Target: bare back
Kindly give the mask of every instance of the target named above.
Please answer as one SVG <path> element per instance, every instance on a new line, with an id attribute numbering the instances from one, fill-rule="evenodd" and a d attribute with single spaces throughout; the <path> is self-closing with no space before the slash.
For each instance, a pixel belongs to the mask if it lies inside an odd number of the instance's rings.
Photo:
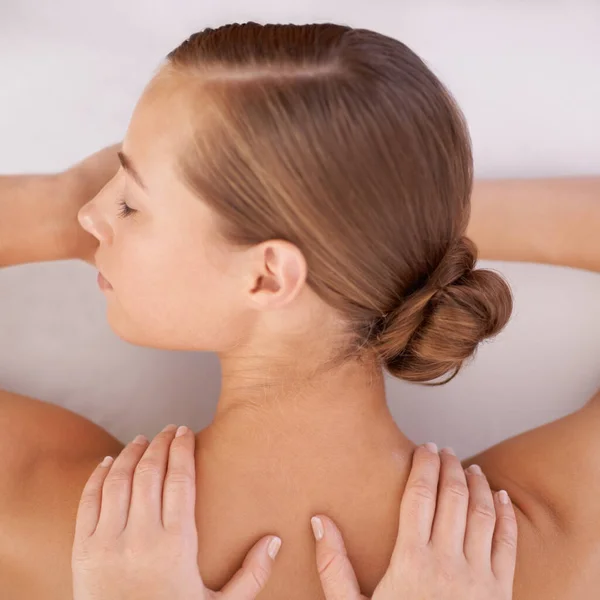
<path id="1" fill-rule="evenodd" d="M 320 598 L 308 517 L 318 511 L 330 514 L 341 527 L 364 591 L 370 593 L 387 566 L 395 536 L 399 502 L 406 478 L 408 462 L 394 452 L 394 435 L 375 444 L 360 439 L 354 448 L 348 448 L 345 461 L 320 461 L 318 470 L 302 471 L 289 464 L 265 471 L 259 460 L 250 465 L 233 458 L 228 462 L 203 451 L 203 434 L 200 435 L 197 455 L 199 494 L 197 506 L 201 569 L 208 584 L 217 588 L 227 580 L 257 537 L 267 532 L 281 535 L 285 542 L 271 583 L 261 598 L 311 599 Z M 520 527 L 519 558 L 515 591 L 515 600 L 596 600 L 600 582 L 600 394 L 584 408 L 570 416 L 507 441 L 470 460 L 481 465 L 495 489 L 506 488 L 516 504 Z M 100 428 L 63 409 L 4 392 L 0 396 L 0 423 L 5 434 L 0 442 L 0 450 L 8 466 L 1 471 L 0 584 L 6 600 L 64 600 L 70 595 L 70 552 L 75 513 L 81 489 L 94 466 L 104 455 L 118 453 L 122 446 Z"/>

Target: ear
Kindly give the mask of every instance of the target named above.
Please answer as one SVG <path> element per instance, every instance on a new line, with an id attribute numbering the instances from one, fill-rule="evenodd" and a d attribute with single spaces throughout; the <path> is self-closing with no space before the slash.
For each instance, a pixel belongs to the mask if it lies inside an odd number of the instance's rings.
<path id="1" fill-rule="evenodd" d="M 258 245 L 253 250 L 253 279 L 250 291 L 250 298 L 255 307 L 261 310 L 279 308 L 288 304 L 296 298 L 306 282 L 307 268 L 305 259 L 301 251 L 294 245 L 288 242 L 280 240 L 272 240 Z"/>

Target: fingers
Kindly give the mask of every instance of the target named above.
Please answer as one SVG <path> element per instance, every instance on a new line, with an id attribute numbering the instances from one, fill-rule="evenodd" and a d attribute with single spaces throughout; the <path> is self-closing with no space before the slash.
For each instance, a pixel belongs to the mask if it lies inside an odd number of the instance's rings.
<path id="1" fill-rule="evenodd" d="M 254 600 L 265 586 L 271 574 L 273 563 L 281 547 L 281 541 L 279 537 L 269 536 L 260 540 L 249 552 L 244 561 L 243 565 L 221 592 L 220 596 L 225 600 Z"/>
<path id="2" fill-rule="evenodd" d="M 430 443 L 416 449 L 414 453 L 412 467 L 403 496 L 401 503 L 397 548 L 404 546 L 408 548 L 422 547 L 428 544 L 431 538 L 433 524 L 436 511 L 439 478 L 440 474 L 440 459 L 436 445 Z"/>
<path id="3" fill-rule="evenodd" d="M 134 473 L 129 522 L 132 527 L 144 528 L 153 525 L 162 524 L 162 514 L 163 486 L 167 468 L 170 446 L 174 438 L 177 427 L 173 425 L 169 425 L 162 430 L 152 441 L 139 461 Z"/>
<path id="4" fill-rule="evenodd" d="M 148 443 L 147 439 L 140 435 L 127 445 L 113 463 L 103 483 L 102 492 L 101 508 L 97 530 L 110 535 L 118 535 L 126 526 L 128 519 L 132 489 L 132 484 L 135 468 L 147 447 Z"/>
<path id="5" fill-rule="evenodd" d="M 496 577 L 505 588 L 506 596 L 509 597 L 512 590 L 516 563 L 518 529 L 514 507 L 506 491 L 500 491 L 495 496 L 495 506 L 497 518 L 492 545 L 492 569 Z"/>
<path id="6" fill-rule="evenodd" d="M 496 512 L 494 504 L 494 498 L 487 479 L 478 465 L 471 465 L 466 471 L 469 493 L 469 508 L 464 548 L 465 555 L 470 564 L 475 566 L 489 569 L 491 562 L 492 541 L 496 522 Z"/>
<path id="7" fill-rule="evenodd" d="M 163 505 L 162 522 L 166 530 L 178 534 L 187 533 L 197 541 L 197 533 L 195 515 L 196 483 L 195 468 L 195 436 L 187 427 L 180 427 L 177 431 L 174 439 L 171 444 L 163 493 Z"/>
<path id="8" fill-rule="evenodd" d="M 318 571 L 326 600 L 360 600 L 364 598 L 361 594 L 355 573 L 349 561 L 341 533 L 339 531 L 331 519 L 323 516 L 318 516 L 312 518 L 311 523 L 316 541 L 316 557 Z"/>
<path id="9" fill-rule="evenodd" d="M 437 511 L 433 528 L 432 539 L 433 544 L 445 554 L 454 555 L 463 555 L 469 497 L 469 492 L 464 471 L 458 459 L 450 448 L 441 450 L 441 468 Z"/>
<path id="10" fill-rule="evenodd" d="M 103 484 L 109 472 L 110 467 L 114 461 L 113 457 L 107 456 L 96 468 L 88 480 L 83 490 L 78 509 L 76 521 L 75 536 L 75 542 L 77 543 L 91 536 L 96 529 L 100 515 Z"/>

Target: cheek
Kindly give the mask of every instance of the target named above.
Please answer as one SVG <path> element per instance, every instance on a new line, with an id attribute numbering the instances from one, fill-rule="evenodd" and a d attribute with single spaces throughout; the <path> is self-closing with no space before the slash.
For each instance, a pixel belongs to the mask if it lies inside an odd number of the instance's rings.
<path id="1" fill-rule="evenodd" d="M 140 236 L 127 236 L 117 254 L 120 258 L 116 268 L 113 299 L 109 297 L 109 320 L 117 334 L 133 343 L 173 349 L 219 350 L 220 332 L 236 319 L 235 296 L 236 281 L 229 272 L 229 265 L 225 257 L 180 236 L 153 238 L 148 242 Z"/>

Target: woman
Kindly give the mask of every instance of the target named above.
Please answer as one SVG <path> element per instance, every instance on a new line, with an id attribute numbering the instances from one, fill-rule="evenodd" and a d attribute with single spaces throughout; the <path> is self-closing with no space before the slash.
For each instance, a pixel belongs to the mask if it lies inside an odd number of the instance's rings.
<path id="1" fill-rule="evenodd" d="M 121 151 L 122 169 L 80 213 L 80 222 L 100 242 L 95 256 L 111 326 L 125 340 L 153 347 L 217 351 L 223 364 L 223 387 L 214 423 L 197 435 L 196 465 L 200 486 L 196 512 L 201 573 L 208 588 L 219 589 L 231 577 L 254 542 L 265 534 L 278 535 L 284 542 L 263 598 L 321 598 L 309 522 L 312 515 L 324 512 L 340 525 L 362 591 L 370 595 L 386 570 L 394 543 L 399 504 L 415 446 L 397 428 L 386 407 L 381 366 L 411 382 L 441 381 L 457 372 L 481 341 L 500 331 L 511 313 L 511 294 L 500 276 L 474 268 L 474 246 L 465 236 L 469 215 L 472 163 L 467 130 L 452 98 L 424 64 L 404 45 L 376 33 L 331 25 L 263 27 L 247 23 L 197 33 L 171 53 L 137 105 Z M 597 398 L 573 415 L 502 444 L 466 463 L 480 463 L 494 488 L 508 490 L 518 514 L 520 554 L 515 587 L 517 599 L 591 599 L 599 588 L 597 496 L 600 492 L 599 442 L 600 402 Z M 12 459 L 2 475 L 2 578 L 11 598 L 63 598 L 70 593 L 69 558 L 76 504 L 85 481 L 103 455 L 119 453 L 121 445 L 93 424 L 57 408 L 5 393 L 0 414 L 5 431 L 0 451 Z M 487 257 L 550 260 L 600 270 L 597 245 L 585 242 L 598 225 L 597 180 L 568 185 L 569 205 L 561 203 L 561 184 L 555 184 L 556 210 L 520 215 L 518 186 L 511 205 L 498 200 L 496 185 L 482 189 L 481 211 L 474 212 L 470 231 L 476 241 L 490 239 Z M 469 509 L 462 468 L 455 467 L 448 502 L 461 512 Z M 537 208 L 547 205 L 543 184 L 532 184 Z M 574 239 L 573 250 L 561 256 L 558 240 Z M 493 506 L 478 511 L 491 522 Z M 441 460 L 458 464 L 450 449 Z M 507 237 L 505 223 L 515 226 Z"/>

